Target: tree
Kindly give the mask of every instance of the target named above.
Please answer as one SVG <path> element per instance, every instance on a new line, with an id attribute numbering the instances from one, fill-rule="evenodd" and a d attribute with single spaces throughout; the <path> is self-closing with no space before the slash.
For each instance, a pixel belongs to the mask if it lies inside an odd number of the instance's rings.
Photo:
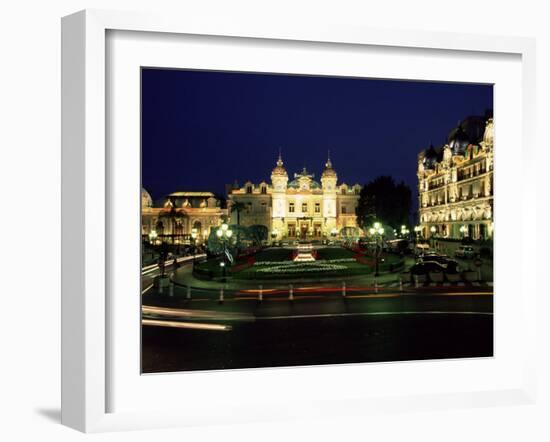
<path id="1" fill-rule="evenodd" d="M 237 225 L 240 225 L 240 215 L 242 211 L 246 210 L 247 206 L 246 204 L 242 202 L 236 201 L 231 204 L 231 213 L 236 212 L 237 214 Z"/>
<path id="2" fill-rule="evenodd" d="M 264 225 L 253 225 L 249 227 L 251 233 L 254 239 L 258 245 L 262 243 L 263 241 L 267 241 L 269 232 L 267 227 Z"/>
<path id="3" fill-rule="evenodd" d="M 163 211 L 159 214 L 159 218 L 167 218 L 171 220 L 172 230 L 172 244 L 175 244 L 176 231 L 177 221 L 185 218 L 185 214 L 180 211 L 176 210 L 176 202 L 174 197 L 170 197 L 170 209 L 167 211 Z"/>
<path id="4" fill-rule="evenodd" d="M 398 228 L 402 225 L 408 225 L 411 206 L 411 189 L 403 182 L 396 184 L 394 180 L 391 176 L 380 176 L 367 184 L 362 188 L 356 212 L 359 224 L 362 228 L 367 229 L 376 221 L 381 222 L 394 228 Z"/>

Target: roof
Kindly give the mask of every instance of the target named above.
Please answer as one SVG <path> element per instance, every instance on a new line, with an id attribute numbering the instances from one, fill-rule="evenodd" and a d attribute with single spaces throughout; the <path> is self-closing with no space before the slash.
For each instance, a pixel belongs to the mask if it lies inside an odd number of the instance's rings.
<path id="1" fill-rule="evenodd" d="M 298 179 L 294 179 L 288 183 L 288 187 L 291 188 L 300 188 Z M 309 187 L 312 189 L 321 188 L 321 186 L 317 181 L 310 179 L 309 183 Z"/>
<path id="2" fill-rule="evenodd" d="M 198 191 L 177 191 L 179 192 L 174 192 L 169 194 L 168 197 L 204 197 L 208 198 L 211 197 L 215 197 L 214 193 L 210 192 Z"/>

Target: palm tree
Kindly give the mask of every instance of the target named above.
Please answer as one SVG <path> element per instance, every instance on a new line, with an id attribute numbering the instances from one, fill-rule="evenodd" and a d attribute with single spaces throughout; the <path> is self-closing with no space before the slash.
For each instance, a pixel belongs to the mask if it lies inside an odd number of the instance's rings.
<path id="1" fill-rule="evenodd" d="M 236 212 L 237 214 L 237 224 L 238 228 L 237 229 L 236 242 L 237 250 L 239 250 L 240 240 L 240 216 L 241 212 L 247 209 L 247 204 L 237 201 L 238 202 L 233 202 L 230 209 L 231 213 Z"/>
<path id="2" fill-rule="evenodd" d="M 170 210 L 166 211 L 162 211 L 159 215 L 159 217 L 169 218 L 171 220 L 172 228 L 172 244 L 175 245 L 176 227 L 176 220 L 180 220 L 185 217 L 184 213 L 176 209 L 175 198 L 170 196 L 170 201 L 171 205 Z"/>
<path id="3" fill-rule="evenodd" d="M 231 205 L 231 213 L 236 212 L 237 214 L 237 225 L 240 225 L 240 213 L 245 210 L 246 210 L 247 205 L 245 203 L 236 201 L 238 202 L 233 202 Z"/>

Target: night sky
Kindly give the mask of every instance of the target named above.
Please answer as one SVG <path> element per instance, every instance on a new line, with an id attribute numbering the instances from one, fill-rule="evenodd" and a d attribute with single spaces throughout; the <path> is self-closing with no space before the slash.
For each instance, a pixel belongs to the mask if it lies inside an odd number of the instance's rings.
<path id="1" fill-rule="evenodd" d="M 436 147 L 445 142 L 449 131 L 468 115 L 483 115 L 486 109 L 493 109 L 493 89 L 491 85 L 375 80 L 343 78 L 156 69 L 142 69 L 142 183 L 155 200 L 173 191 L 202 190 L 224 195 L 225 183 L 269 180 L 280 149 L 290 179 L 305 166 L 319 179 L 329 151 L 340 182 L 364 184 L 380 175 L 390 175 L 399 181 L 404 180 L 413 190 L 413 205 L 416 201 L 416 160 L 418 152 L 433 143 Z"/>

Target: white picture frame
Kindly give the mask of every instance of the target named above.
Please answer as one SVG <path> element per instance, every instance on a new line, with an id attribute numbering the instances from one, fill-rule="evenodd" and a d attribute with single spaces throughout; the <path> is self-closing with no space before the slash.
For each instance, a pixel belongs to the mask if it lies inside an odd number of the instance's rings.
<path id="1" fill-rule="evenodd" d="M 107 134 L 106 34 L 111 31 L 137 31 L 179 35 L 198 35 L 294 42 L 329 43 L 410 49 L 421 48 L 444 51 L 466 51 L 476 53 L 512 54 L 521 57 L 522 92 L 521 127 L 521 151 L 524 159 L 523 170 L 528 170 L 535 158 L 534 133 L 535 87 L 535 40 L 524 38 L 351 28 L 339 25 L 311 25 L 299 27 L 276 24 L 240 21 L 217 23 L 190 17 L 171 17 L 108 11 L 87 10 L 63 18 L 62 25 L 62 339 L 62 424 L 87 432 L 208 424 L 210 417 L 198 411 L 193 417 L 179 409 L 124 412 L 109 411 L 108 395 L 113 386 L 108 374 L 111 356 L 107 329 L 111 322 L 107 290 L 109 274 L 109 202 Z M 424 395 L 364 397 L 328 396 L 324 399 L 311 399 L 311 409 L 289 411 L 277 405 L 263 413 L 255 409 L 252 395 L 238 403 L 240 411 L 249 411 L 247 420 L 271 419 L 295 417 L 327 416 L 337 408 L 339 413 L 365 414 L 381 408 L 389 412 L 407 409 L 427 409 L 533 403 L 536 393 L 534 339 L 525 343 L 524 368 L 521 385 L 485 391 L 481 389 L 458 394 L 443 391 Z M 521 288 L 523 315 L 521 319 L 526 336 L 534 336 L 536 313 L 536 292 L 534 279 L 521 278 Z M 536 192 L 521 188 L 524 208 L 521 219 L 535 219 Z M 532 255 L 535 245 L 525 242 L 520 249 L 521 257 Z M 217 422 L 233 422 L 231 415 L 218 415 Z M 261 376 L 270 376 L 265 370 Z"/>

